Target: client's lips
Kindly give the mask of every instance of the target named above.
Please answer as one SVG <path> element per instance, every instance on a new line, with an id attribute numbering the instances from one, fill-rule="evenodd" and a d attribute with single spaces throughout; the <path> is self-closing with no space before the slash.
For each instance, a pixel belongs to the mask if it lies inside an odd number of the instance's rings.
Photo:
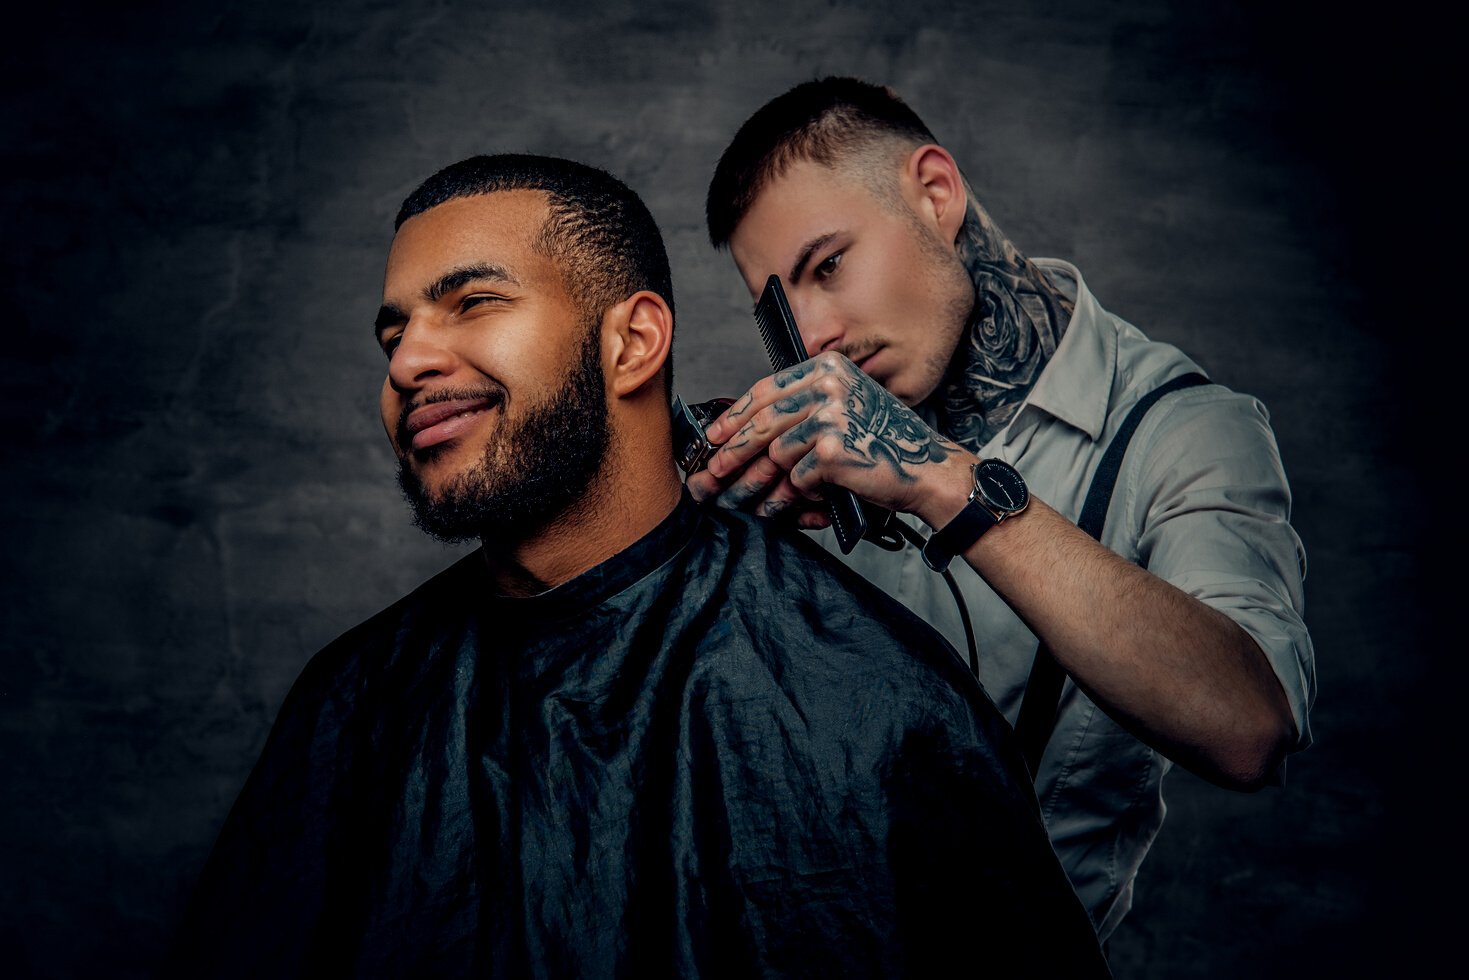
<path id="1" fill-rule="evenodd" d="M 408 415 L 405 428 L 411 437 L 412 450 L 420 450 L 453 439 L 477 423 L 480 414 L 499 405 L 501 400 L 494 398 L 476 398 L 435 402 L 414 410 Z"/>

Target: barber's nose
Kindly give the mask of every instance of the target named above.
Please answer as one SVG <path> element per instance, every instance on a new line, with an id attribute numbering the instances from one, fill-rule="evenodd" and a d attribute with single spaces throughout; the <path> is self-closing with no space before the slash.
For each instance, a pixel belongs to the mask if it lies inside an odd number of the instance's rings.
<path id="1" fill-rule="evenodd" d="M 450 376 L 461 366 L 458 357 L 443 343 L 442 339 L 432 327 L 419 321 L 410 321 L 402 333 L 389 361 L 388 379 L 391 385 L 400 392 L 414 391 L 433 379 Z"/>
<path id="2" fill-rule="evenodd" d="M 839 345 L 844 335 L 844 328 L 837 313 L 829 303 L 822 302 L 819 297 L 790 298 L 791 308 L 808 354 L 812 356 Z"/>

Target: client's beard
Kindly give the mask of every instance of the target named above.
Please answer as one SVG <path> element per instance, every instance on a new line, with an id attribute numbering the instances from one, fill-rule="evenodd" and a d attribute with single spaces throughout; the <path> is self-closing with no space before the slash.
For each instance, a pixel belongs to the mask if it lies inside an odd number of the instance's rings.
<path id="1" fill-rule="evenodd" d="M 517 544 L 545 528 L 596 487 L 593 482 L 607 456 L 610 434 L 598 330 L 589 330 L 561 390 L 542 402 L 528 407 L 517 420 L 503 415 L 480 460 L 436 492 L 429 492 L 412 466 L 412 450 L 400 455 L 399 484 L 414 513 L 414 523 L 432 537 L 451 543 L 479 538 L 504 546 Z M 399 425 L 399 446 L 412 445 L 403 423 Z M 492 395 L 504 408 L 504 392 L 497 390 Z"/>

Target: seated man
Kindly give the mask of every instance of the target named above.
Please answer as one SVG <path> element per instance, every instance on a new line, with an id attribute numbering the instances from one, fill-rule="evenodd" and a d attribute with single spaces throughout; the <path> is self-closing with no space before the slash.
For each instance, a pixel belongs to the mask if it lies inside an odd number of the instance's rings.
<path id="1" fill-rule="evenodd" d="M 1097 940 L 1048 843 L 1031 789 L 1004 722 L 939 635 L 809 543 L 739 514 L 698 509 L 682 492 L 670 438 L 671 281 L 659 231 L 638 197 L 610 175 L 563 160 L 506 155 L 470 159 L 436 174 L 408 198 L 399 214 L 376 332 L 389 361 L 381 411 L 418 524 L 444 540 L 480 539 L 482 547 L 320 652 L 296 683 L 211 856 L 180 934 L 173 971 L 189 976 L 932 976 L 949 961 L 981 962 L 998 976 L 1106 976 Z"/>

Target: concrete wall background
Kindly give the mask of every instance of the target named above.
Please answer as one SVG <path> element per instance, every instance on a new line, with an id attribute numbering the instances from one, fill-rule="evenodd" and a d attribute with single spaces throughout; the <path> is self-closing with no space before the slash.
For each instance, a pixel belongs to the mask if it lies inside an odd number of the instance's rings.
<path id="1" fill-rule="evenodd" d="M 1120 978 L 1366 975 L 1388 963 L 1412 964 L 1442 937 L 1448 909 L 1425 902 L 1416 882 L 1452 874 L 1429 836 L 1437 794 L 1429 746 L 1449 693 L 1436 665 L 1433 497 L 1417 455 L 1439 431 L 1415 381 L 1440 354 L 1452 281 L 1417 257 L 1446 242 L 1448 163 L 1426 118 L 1450 66 L 1402 5 L 1372 24 L 1285 17 L 1268 4 L 904 2 L 492 3 L 355 0 L 297 8 L 160 1 L 123 11 L 62 4 L 31 12 L 0 63 L 4 318 L 0 396 L 5 497 L 0 690 L 0 944 L 21 976 L 146 976 L 160 956 L 191 883 L 290 683 L 315 649 L 449 562 L 455 553 L 419 536 L 398 500 L 374 405 L 383 363 L 368 335 L 396 205 L 430 171 L 475 152 L 532 149 L 606 166 L 646 197 L 668 240 L 679 298 L 678 389 L 696 399 L 740 391 L 765 365 L 734 270 L 704 243 L 701 206 L 709 172 L 735 126 L 765 99 L 812 75 L 850 72 L 895 86 L 957 155 L 997 220 L 1025 252 L 1075 260 L 1104 304 L 1271 406 L 1311 563 L 1307 602 L 1322 678 L 1314 748 L 1292 761 L 1288 788 L 1244 797 L 1171 775 L 1169 823 L 1141 875 L 1137 908 L 1112 946 Z"/>

